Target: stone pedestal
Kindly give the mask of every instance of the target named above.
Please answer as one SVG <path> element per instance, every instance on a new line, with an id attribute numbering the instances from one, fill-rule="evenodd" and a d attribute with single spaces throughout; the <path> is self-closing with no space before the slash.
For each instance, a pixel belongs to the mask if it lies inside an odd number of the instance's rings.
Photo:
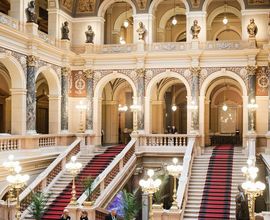
<path id="1" fill-rule="evenodd" d="M 191 49 L 194 50 L 198 50 L 199 48 L 199 40 L 197 39 L 193 39 L 191 42 Z"/>
<path id="2" fill-rule="evenodd" d="M 69 210 L 69 214 L 72 220 L 73 219 L 75 220 L 80 219 L 80 207 L 76 205 L 68 205 L 67 208 Z"/>
<path id="3" fill-rule="evenodd" d="M 137 45 L 137 52 L 144 52 L 144 44 L 145 44 L 144 40 L 138 40 Z"/>
<path id="4" fill-rule="evenodd" d="M 173 210 L 153 209 L 153 219 L 156 220 L 179 220 L 181 216 L 182 210 Z"/>
<path id="5" fill-rule="evenodd" d="M 90 54 L 94 52 L 94 44 L 92 43 L 85 43 L 85 54 Z"/>
<path id="6" fill-rule="evenodd" d="M 35 23 L 26 23 L 25 26 L 27 34 L 31 35 L 38 36 L 38 25 Z"/>
<path id="7" fill-rule="evenodd" d="M 61 48 L 65 50 L 70 50 L 70 44 L 71 46 L 70 40 L 61 40 Z"/>

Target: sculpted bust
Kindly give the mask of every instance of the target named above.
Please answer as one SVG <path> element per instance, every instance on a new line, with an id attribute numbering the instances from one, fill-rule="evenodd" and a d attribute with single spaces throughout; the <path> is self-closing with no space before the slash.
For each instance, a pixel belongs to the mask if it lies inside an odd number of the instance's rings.
<path id="1" fill-rule="evenodd" d="M 250 24 L 248 24 L 247 29 L 248 35 L 249 33 L 249 38 L 255 38 L 257 34 L 258 30 L 257 25 L 255 23 L 253 18 L 251 19 L 250 20 Z"/>
<path id="2" fill-rule="evenodd" d="M 92 31 L 92 26 L 90 25 L 89 24 L 88 29 L 85 33 L 86 37 L 86 43 L 93 43 L 93 41 L 95 34 L 93 30 Z"/>
<path id="3" fill-rule="evenodd" d="M 200 32 L 201 28 L 198 24 L 198 22 L 199 21 L 195 20 L 194 20 L 192 28 L 191 26 L 192 39 L 198 39 L 198 36 Z"/>
<path id="4" fill-rule="evenodd" d="M 27 21 L 28 23 L 32 23 L 32 22 L 36 23 L 37 21 L 37 17 L 35 11 L 35 0 L 31 0 L 28 4 L 28 6 L 25 10 Z"/>
<path id="5" fill-rule="evenodd" d="M 137 32 L 139 36 L 139 40 L 144 40 L 144 37 L 146 30 L 144 27 L 144 24 L 141 22 L 139 22 L 139 29 L 138 27 Z"/>
<path id="6" fill-rule="evenodd" d="M 70 40 L 69 37 L 69 27 L 68 26 L 69 24 L 66 20 L 63 25 L 62 23 L 61 33 L 62 31 L 62 38 L 60 39 L 65 40 Z"/>

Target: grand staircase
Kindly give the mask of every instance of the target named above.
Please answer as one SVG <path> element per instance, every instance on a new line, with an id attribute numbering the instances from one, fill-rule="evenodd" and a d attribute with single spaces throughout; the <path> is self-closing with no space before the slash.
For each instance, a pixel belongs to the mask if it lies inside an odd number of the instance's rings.
<path id="1" fill-rule="evenodd" d="M 85 155 L 80 155 L 77 161 L 82 163 L 83 167 L 81 171 L 76 178 L 76 185 L 77 199 L 84 191 L 82 183 L 84 179 L 90 176 L 94 178 L 104 171 L 106 167 L 110 164 L 117 154 L 119 154 L 124 148 L 123 144 L 119 146 L 116 146 L 107 148 L 103 153 L 96 154 L 95 156 Z M 48 203 L 49 208 L 42 218 L 44 220 L 60 219 L 61 214 L 62 214 L 64 209 L 69 203 L 71 198 L 72 184 L 72 176 L 66 170 L 54 184 L 51 188 L 50 192 L 51 194 L 50 199 Z M 24 218 L 27 219 L 32 219 L 29 215 Z"/>
<path id="2" fill-rule="evenodd" d="M 196 220 L 215 219 L 235 219 L 235 196 L 237 192 L 237 186 L 243 182 L 244 182 L 244 178 L 241 172 L 241 168 L 246 164 L 247 157 L 242 152 L 242 148 L 238 147 L 231 148 L 227 147 L 221 148 L 207 147 L 203 155 L 195 157 L 192 169 L 190 183 L 189 181 L 188 198 L 184 214 L 184 219 Z"/>

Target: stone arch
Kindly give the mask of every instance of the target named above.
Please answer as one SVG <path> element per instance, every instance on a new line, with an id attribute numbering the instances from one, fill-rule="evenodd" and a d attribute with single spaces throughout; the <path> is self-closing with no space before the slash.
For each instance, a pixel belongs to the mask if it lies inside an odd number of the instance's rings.
<path id="1" fill-rule="evenodd" d="M 6 68 L 8 70 L 10 78 L 11 78 L 11 90 L 10 88 L 11 96 L 11 133 L 14 134 L 21 134 L 19 135 L 25 134 L 26 128 L 26 79 L 23 67 L 21 65 L 15 57 L 8 53 L 0 53 L 0 60 Z"/>
<path id="2" fill-rule="evenodd" d="M 213 41 L 215 41 L 218 35 L 223 32 L 227 30 L 229 30 L 233 31 L 239 35 L 241 40 L 241 29 L 240 31 L 237 27 L 229 25 L 228 27 L 222 27 L 218 30 L 217 30 L 215 34 L 214 33 Z"/>
<path id="3" fill-rule="evenodd" d="M 222 6 L 220 7 L 219 7 L 212 11 L 209 15 L 207 19 L 207 26 L 208 28 L 212 26 L 211 25 L 216 16 L 218 16 L 220 14 L 224 13 L 224 7 Z M 239 18 L 241 18 L 241 12 L 236 8 L 228 5 L 227 8 L 226 6 L 228 12 L 235 15 Z"/>
<path id="4" fill-rule="evenodd" d="M 122 27 L 124 20 L 125 22 L 126 17 L 128 18 L 132 16 L 132 10 L 129 10 L 126 14 L 126 12 L 121 13 L 116 20 L 114 24 L 114 28 L 112 29 L 115 31 L 119 31 L 120 33 L 121 25 Z"/>
<path id="5" fill-rule="evenodd" d="M 208 5 L 214 0 L 205 0 L 202 7 L 202 11 L 205 11 L 206 13 Z M 245 5 L 244 0 L 237 0 L 240 5 L 242 11 L 243 10 L 245 9 Z"/>
<path id="6" fill-rule="evenodd" d="M 223 69 L 221 70 L 213 73 L 206 78 L 202 84 L 200 91 L 200 104 L 199 108 L 200 108 L 199 114 L 199 118 L 200 122 L 199 125 L 200 129 L 200 133 L 202 137 L 202 140 L 201 145 L 204 146 L 205 130 L 205 96 L 209 87 L 214 80 L 219 78 L 221 77 L 225 77 L 233 79 L 239 83 L 242 91 L 243 105 L 243 135 L 242 133 L 243 139 L 243 144 L 244 142 L 244 137 L 246 136 L 248 129 L 248 116 L 247 103 L 248 105 L 247 87 L 243 79 L 237 74 L 231 71 L 225 70 L 227 69 Z"/>
<path id="7" fill-rule="evenodd" d="M 98 16 L 100 17 L 104 17 L 107 9 L 114 3 L 119 2 L 119 0 L 106 0 L 104 1 L 103 1 L 99 7 L 98 12 Z M 120 1 L 125 2 L 129 4 L 132 8 L 133 15 L 137 14 L 136 13 L 136 7 L 134 3 L 130 0 L 122 0 Z"/>
<path id="8" fill-rule="evenodd" d="M 191 89 L 189 84 L 185 77 L 178 73 L 170 71 L 166 71 L 162 73 L 160 73 L 151 79 L 146 88 L 145 99 L 145 131 L 146 133 L 150 133 L 152 128 L 151 127 L 152 123 L 151 122 L 150 111 L 151 113 L 151 103 L 150 105 L 151 97 L 151 93 L 153 88 L 155 84 L 161 80 L 161 79 L 170 77 L 172 78 L 176 78 L 178 79 L 184 84 L 187 91 L 187 99 L 188 105 L 189 103 L 189 99 L 188 97 L 191 96 Z M 189 133 L 190 127 L 190 115 L 188 112 L 187 117 L 187 129 Z"/>
<path id="9" fill-rule="evenodd" d="M 177 15 L 185 15 L 186 11 L 187 10 L 179 7 L 176 7 L 175 11 L 174 8 L 173 8 L 169 10 L 164 13 L 160 20 L 159 27 L 160 28 L 165 29 L 167 23 L 170 18 L 176 14 Z"/>
<path id="10" fill-rule="evenodd" d="M 148 9 L 149 14 L 154 14 L 155 11 L 159 4 L 163 1 L 165 0 L 153 0 L 150 5 L 149 10 Z M 186 12 L 189 12 L 190 11 L 190 7 L 187 1 L 188 0 L 181 0 L 182 2 L 185 6 Z"/>
<path id="11" fill-rule="evenodd" d="M 49 101 L 49 126 L 48 124 L 49 129 L 49 133 L 53 133 L 55 134 L 60 132 L 61 128 L 60 126 L 61 122 L 61 115 L 60 111 L 61 105 L 61 86 L 60 81 L 57 74 L 55 70 L 48 66 L 43 66 L 38 69 L 35 77 L 37 78 L 40 73 L 43 73 L 43 75 L 47 82 L 49 90 L 49 97 L 48 95 Z"/>
<path id="12" fill-rule="evenodd" d="M 133 97 L 136 101 L 137 93 L 138 95 L 135 83 L 133 82 L 131 78 L 124 74 L 116 71 L 112 72 L 112 73 L 105 76 L 98 81 L 96 85 L 94 90 L 93 109 L 93 130 L 95 134 L 97 137 L 96 142 L 99 143 L 100 143 L 101 133 L 101 128 L 102 128 L 101 124 L 102 108 L 101 110 L 102 98 L 102 92 L 107 83 L 112 80 L 117 78 L 121 78 L 126 80 L 130 85 L 132 89 L 133 93 Z"/>

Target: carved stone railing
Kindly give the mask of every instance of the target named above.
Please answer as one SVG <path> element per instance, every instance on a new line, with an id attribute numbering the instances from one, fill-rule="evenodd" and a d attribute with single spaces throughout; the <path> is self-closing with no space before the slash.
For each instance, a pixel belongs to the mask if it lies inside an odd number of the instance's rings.
<path id="1" fill-rule="evenodd" d="M 99 197 L 114 179 L 117 175 L 119 173 L 121 173 L 127 163 L 135 154 L 135 145 L 136 139 L 132 139 L 121 153 L 117 155 L 110 165 L 95 179 L 92 190 L 93 190 L 91 197 L 90 196 L 91 201 L 96 201 Z M 84 200 L 85 202 L 87 198 L 87 193 L 83 193 L 79 199 L 78 200 L 78 204 L 83 204 Z"/>
<path id="2" fill-rule="evenodd" d="M 47 34 L 43 32 L 38 30 L 38 35 L 40 39 L 41 39 L 45 42 L 52 45 L 55 45 L 55 39 L 53 39 Z"/>
<path id="3" fill-rule="evenodd" d="M 183 169 L 181 175 L 179 179 L 177 193 L 177 200 L 178 206 L 182 208 L 184 211 L 187 200 L 188 192 L 188 188 L 189 180 L 193 162 L 194 157 L 196 153 L 198 143 L 197 136 L 195 135 L 189 135 L 187 148 L 186 149 L 183 160 Z"/>
<path id="4" fill-rule="evenodd" d="M 248 41 L 208 41 L 204 43 L 200 43 L 201 49 L 210 50 L 238 50 L 242 49 L 249 48 L 250 45 Z"/>
<path id="5" fill-rule="evenodd" d="M 53 182 L 56 176 L 65 168 L 65 164 L 69 161 L 71 156 L 78 154 L 80 150 L 80 145 L 82 140 L 78 138 L 62 153 L 48 166 L 46 170 L 45 170 L 20 194 L 19 199 L 21 203 L 21 211 L 24 212 L 30 204 L 31 202 L 32 196 L 32 192 L 35 192 L 42 191 Z M 23 213 L 24 215 L 27 213 Z"/>
<path id="6" fill-rule="evenodd" d="M 68 145 L 72 143 L 76 138 L 76 134 L 67 134 L 57 135 L 50 134 L 46 135 L 28 135 L 24 136 L 14 135 L 0 136 L 0 152 L 3 151 L 11 151 L 21 149 L 33 149 L 43 147 L 62 146 Z"/>
<path id="7" fill-rule="evenodd" d="M 3 24 L 12 28 L 13 29 L 14 29 L 18 30 L 19 28 L 19 22 L 15 19 L 7 15 L 0 12 L 0 24 Z"/>
<path id="8" fill-rule="evenodd" d="M 104 44 L 106 45 L 95 45 L 94 47 L 94 51 L 92 52 L 99 54 L 103 54 L 120 53 L 128 53 L 136 51 L 137 47 L 137 45 L 135 44 L 123 44 L 125 45 L 117 44 L 112 44 L 108 45 Z"/>
<path id="9" fill-rule="evenodd" d="M 185 134 L 150 134 L 146 135 L 140 135 L 139 138 L 139 146 L 187 146 L 188 138 L 189 137 Z"/>
<path id="10" fill-rule="evenodd" d="M 186 42 L 158 42 L 160 43 L 156 43 L 148 44 L 147 47 L 147 51 L 152 52 L 172 51 L 183 51 L 188 49 L 189 47 L 190 49 L 190 44 Z"/>

